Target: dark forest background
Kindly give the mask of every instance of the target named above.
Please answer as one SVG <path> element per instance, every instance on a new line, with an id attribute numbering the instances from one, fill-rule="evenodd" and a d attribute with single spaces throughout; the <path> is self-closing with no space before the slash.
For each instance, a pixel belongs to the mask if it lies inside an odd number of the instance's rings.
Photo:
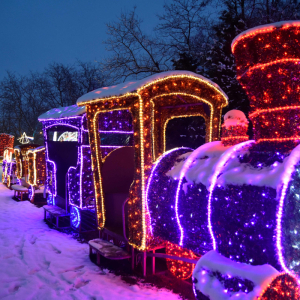
<path id="1" fill-rule="evenodd" d="M 169 70 L 189 70 L 200 74 L 216 82 L 225 92 L 229 97 L 229 105 L 223 112 L 233 109 L 240 109 L 247 115 L 249 111 L 249 102 L 243 90 L 237 81 L 236 77 L 234 57 L 231 53 L 231 43 L 235 36 L 241 32 L 255 26 L 286 20 L 295 20 L 299 18 L 300 12 L 300 5 L 297 0 L 170 0 L 165 3 L 164 8 L 157 16 L 159 24 L 149 33 L 144 31 L 143 22 L 136 13 L 135 8 L 122 14 L 113 22 L 107 24 L 108 39 L 104 41 L 107 50 L 110 55 L 104 62 L 77 62 L 73 65 L 52 62 L 42 73 L 30 72 L 26 77 L 8 71 L 6 75 L 0 82 L 0 132 L 12 134 L 17 138 L 24 132 L 35 138 L 35 142 L 42 143 L 41 125 L 38 121 L 38 116 L 52 108 L 75 104 L 77 99 L 82 95 L 90 91 L 104 86 L 111 85 L 130 80 L 140 79 L 153 74 Z M 168 130 L 170 147 L 182 145 L 196 147 L 203 139 L 204 129 L 201 117 L 183 121 L 176 119 L 170 122 Z"/>

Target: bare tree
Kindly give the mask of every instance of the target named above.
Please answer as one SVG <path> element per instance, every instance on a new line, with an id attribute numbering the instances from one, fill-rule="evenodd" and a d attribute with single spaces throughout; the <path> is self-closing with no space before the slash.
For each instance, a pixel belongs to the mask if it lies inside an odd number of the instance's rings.
<path id="1" fill-rule="evenodd" d="M 0 131 L 12 134 L 19 137 L 23 131 L 35 137 L 37 143 L 41 138 L 40 131 L 42 126 L 38 121 L 38 116 L 50 109 L 75 104 L 77 99 L 82 95 L 92 90 L 103 86 L 104 82 L 103 76 L 99 69 L 99 65 L 90 63 L 77 62 L 76 66 L 70 66 L 54 63 L 49 65 L 43 73 L 31 73 L 27 76 L 19 76 L 9 72 L 0 83 L 0 112 L 1 116 Z"/>
<path id="2" fill-rule="evenodd" d="M 171 57 L 167 55 L 166 46 L 160 39 L 158 36 L 150 36 L 145 34 L 142 29 L 142 21 L 136 14 L 135 8 L 128 13 L 122 13 L 118 20 L 118 21 L 107 24 L 107 31 L 109 38 L 104 42 L 106 45 L 106 49 L 112 53 L 111 57 L 105 60 L 102 68 L 111 75 L 114 82 L 126 81 L 129 78 L 140 78 L 152 74 L 161 72 L 169 69 Z"/>
<path id="3" fill-rule="evenodd" d="M 204 12 L 206 7 L 212 0 L 174 0 L 170 3 L 164 5 L 164 12 L 162 15 L 158 15 L 160 22 L 156 28 L 156 30 L 163 38 L 165 43 L 168 44 L 169 48 L 173 50 L 173 54 L 186 53 L 190 55 L 195 52 L 195 37 L 198 36 L 201 31 L 203 37 L 207 31 L 207 24 L 208 14 Z"/>

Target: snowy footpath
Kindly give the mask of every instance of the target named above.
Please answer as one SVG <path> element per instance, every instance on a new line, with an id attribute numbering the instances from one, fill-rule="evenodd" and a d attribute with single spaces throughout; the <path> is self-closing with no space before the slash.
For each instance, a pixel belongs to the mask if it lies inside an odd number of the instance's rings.
<path id="1" fill-rule="evenodd" d="M 17 202 L 12 199 L 13 191 L 9 190 L 0 182 L 0 299 L 24 300 L 29 299 L 45 300 L 50 299 L 72 299 L 107 300 L 146 299 L 179 300 L 179 296 L 167 290 L 161 290 L 141 284 L 131 286 L 122 281 L 120 277 L 112 274 L 98 267 L 91 262 L 88 255 L 88 245 L 79 243 L 70 236 L 51 229 L 43 222 L 43 209 L 36 207 L 28 201 Z"/>

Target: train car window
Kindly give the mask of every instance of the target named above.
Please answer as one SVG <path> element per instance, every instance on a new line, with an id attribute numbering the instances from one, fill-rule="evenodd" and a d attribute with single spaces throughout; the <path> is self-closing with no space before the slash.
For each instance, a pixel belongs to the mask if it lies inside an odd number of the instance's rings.
<path id="1" fill-rule="evenodd" d="M 48 141 L 59 142 L 78 142 L 78 131 L 73 131 L 55 130 L 50 130 L 47 132 L 48 136 Z"/>
<path id="2" fill-rule="evenodd" d="M 205 121 L 203 117 L 199 116 L 192 116 L 190 117 L 184 117 L 180 118 L 180 117 L 172 119 L 168 123 L 166 129 L 166 151 L 177 147 L 189 147 L 195 149 L 205 143 L 206 129 Z"/>
<path id="3" fill-rule="evenodd" d="M 111 133 L 102 133 L 104 132 L 100 133 L 101 143 L 101 145 L 110 146 L 133 146 L 133 134 L 129 134 Z"/>

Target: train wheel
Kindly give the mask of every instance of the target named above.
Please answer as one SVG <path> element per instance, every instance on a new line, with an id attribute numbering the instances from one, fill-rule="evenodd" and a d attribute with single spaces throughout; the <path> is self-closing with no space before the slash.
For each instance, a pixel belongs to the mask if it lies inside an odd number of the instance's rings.
<path id="1" fill-rule="evenodd" d="M 191 277 L 194 269 L 195 268 L 195 264 L 188 263 L 186 262 L 169 259 L 167 259 L 167 266 L 169 271 L 176 277 L 180 279 L 185 280 Z M 168 242 L 167 241 L 166 248 L 166 254 L 176 256 L 193 259 L 197 259 L 198 257 L 190 250 L 181 247 L 175 244 Z"/>
<path id="2" fill-rule="evenodd" d="M 11 177 L 9 176 L 7 176 L 7 187 L 10 188 L 11 186 Z"/>
<path id="3" fill-rule="evenodd" d="M 80 226 L 81 220 L 80 212 L 78 208 L 73 206 L 71 206 L 70 214 L 70 218 L 72 226 L 76 228 L 78 228 Z"/>

